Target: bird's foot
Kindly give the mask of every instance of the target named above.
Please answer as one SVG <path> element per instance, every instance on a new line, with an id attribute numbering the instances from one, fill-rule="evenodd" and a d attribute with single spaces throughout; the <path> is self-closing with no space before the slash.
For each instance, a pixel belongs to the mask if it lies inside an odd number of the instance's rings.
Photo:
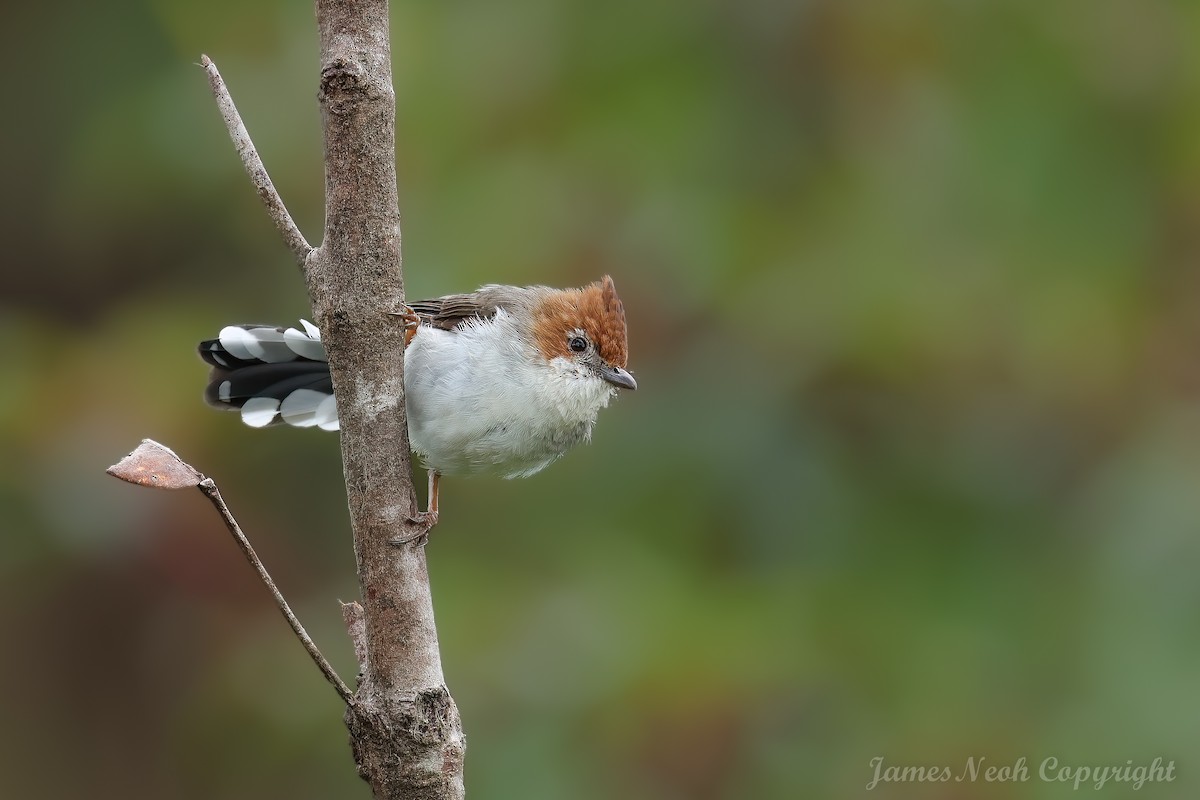
<path id="1" fill-rule="evenodd" d="M 419 511 L 415 515 L 407 517 L 408 522 L 420 528 L 419 532 L 406 538 L 389 540 L 389 544 L 399 547 L 413 542 L 422 547 L 427 543 L 430 530 L 437 524 L 439 516 L 438 511 L 438 505 L 440 481 L 440 474 L 430 469 L 428 473 L 428 498 L 429 508 L 424 511 Z"/>
<path id="2" fill-rule="evenodd" d="M 419 511 L 413 516 L 406 517 L 408 521 L 413 524 L 422 526 L 426 528 L 426 532 L 437 524 L 439 516 L 438 510 Z"/>
<path id="3" fill-rule="evenodd" d="M 423 547 L 428 541 L 430 531 L 438 522 L 438 511 L 419 511 L 415 515 L 406 517 L 407 521 L 418 528 L 418 532 L 402 538 L 390 539 L 388 543 L 392 546 L 397 547 L 413 544 L 418 547 Z"/>

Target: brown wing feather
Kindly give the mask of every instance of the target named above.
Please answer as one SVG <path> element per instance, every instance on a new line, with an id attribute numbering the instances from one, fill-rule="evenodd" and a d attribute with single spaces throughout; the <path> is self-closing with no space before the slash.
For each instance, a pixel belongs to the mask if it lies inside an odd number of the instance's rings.
<path id="1" fill-rule="evenodd" d="M 420 317 L 422 322 L 444 330 L 452 330 L 466 320 L 475 318 L 489 319 L 495 315 L 497 310 L 506 306 L 490 293 L 476 292 L 472 293 L 451 295 L 439 298 L 414 302 L 408 304 Z"/>

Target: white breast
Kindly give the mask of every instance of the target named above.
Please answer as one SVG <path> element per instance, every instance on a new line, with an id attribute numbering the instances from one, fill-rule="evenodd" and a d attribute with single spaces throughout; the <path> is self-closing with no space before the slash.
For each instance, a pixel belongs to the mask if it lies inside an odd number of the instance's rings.
<path id="1" fill-rule="evenodd" d="M 497 470 L 506 477 L 522 477 L 539 471 L 575 445 L 589 439 L 596 416 L 616 391 L 604 381 L 562 357 L 549 362 L 518 334 L 512 316 L 501 310 L 492 320 L 472 322 L 455 331 L 446 331 L 423 325 L 405 352 L 405 381 L 409 431 L 412 446 L 429 468 L 448 475 Z"/>

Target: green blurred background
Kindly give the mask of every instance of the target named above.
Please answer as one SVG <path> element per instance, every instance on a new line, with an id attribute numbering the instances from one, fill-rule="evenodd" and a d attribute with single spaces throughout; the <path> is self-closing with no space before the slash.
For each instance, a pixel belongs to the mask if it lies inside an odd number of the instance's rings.
<path id="1" fill-rule="evenodd" d="M 530 481 L 449 480 L 429 554 L 445 671 L 468 730 L 467 785 L 471 797 L 668 800 L 865 796 L 875 756 L 895 765 L 1031 764 L 1027 783 L 882 784 L 868 795 L 893 798 L 1056 798 L 1079 794 L 1036 776 L 1044 757 L 1077 766 L 1176 759 L 1176 782 L 1143 786 L 1138 797 L 1196 797 L 1200 780 L 1200 129 L 1200 4 L 1162 0 L 853 0 L 412 2 L 392 7 L 405 264 L 410 297 L 468 290 L 486 281 L 577 285 L 611 272 L 626 302 L 638 389 L 601 415 L 594 442 Z M 5 9 L 3 256 L 0 500 L 0 793 L 9 798 L 368 798 L 353 769 L 338 706 L 199 493 L 151 493 L 115 482 L 102 470 L 149 435 L 215 477 L 284 591 L 343 676 L 355 672 L 336 601 L 357 596 L 336 438 L 313 431 L 251 430 L 201 404 L 205 372 L 192 347 L 228 322 L 293 322 L 308 312 L 301 279 L 242 173 L 196 62 L 207 51 L 221 68 L 283 196 L 311 241 L 320 241 L 322 176 L 315 27 L 308 2 L 68 0 Z"/>

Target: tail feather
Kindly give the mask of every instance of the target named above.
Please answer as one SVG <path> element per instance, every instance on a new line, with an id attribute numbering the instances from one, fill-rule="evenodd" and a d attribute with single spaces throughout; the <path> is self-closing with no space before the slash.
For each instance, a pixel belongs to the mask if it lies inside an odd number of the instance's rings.
<path id="1" fill-rule="evenodd" d="M 306 321 L 302 321 L 303 330 L 259 325 L 229 326 L 221 330 L 217 338 L 201 342 L 198 349 L 202 359 L 213 367 L 205 393 L 205 402 L 216 408 L 240 411 L 244 423 L 254 428 L 283 423 L 298 427 L 319 427 L 325 430 L 338 430 L 337 411 L 326 357 L 318 329 Z"/>

